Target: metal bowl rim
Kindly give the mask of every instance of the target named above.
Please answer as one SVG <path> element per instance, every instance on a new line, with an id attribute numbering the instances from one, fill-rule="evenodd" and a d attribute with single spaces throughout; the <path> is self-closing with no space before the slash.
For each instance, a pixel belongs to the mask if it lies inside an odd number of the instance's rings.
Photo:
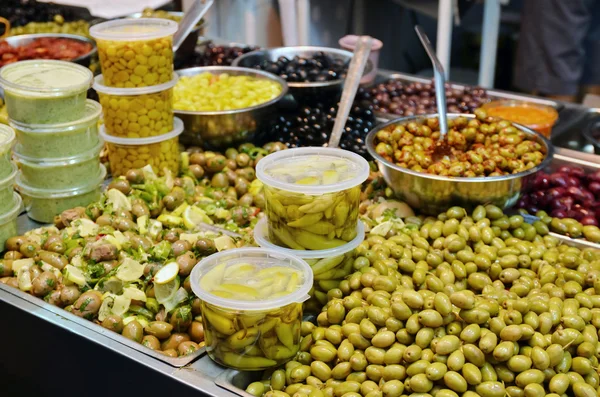
<path id="1" fill-rule="evenodd" d="M 271 51 L 284 49 L 287 50 L 299 52 L 304 51 L 311 51 L 337 54 L 338 55 L 344 55 L 348 57 L 348 60 L 352 59 L 353 53 L 346 50 L 328 47 L 318 46 L 290 46 L 288 47 L 275 47 L 264 49 L 258 49 L 239 56 L 232 62 L 232 66 L 238 66 L 240 62 L 251 55 L 254 55 L 258 53 L 267 53 Z M 289 82 L 287 83 L 290 88 L 317 88 L 333 86 L 341 84 L 346 80 L 344 79 L 339 79 L 323 82 Z M 363 73 L 368 73 L 373 66 L 369 60 Z"/>
<path id="2" fill-rule="evenodd" d="M 400 172 L 423 178 L 447 182 L 465 182 L 469 183 L 486 182 L 498 182 L 516 179 L 531 175 L 547 167 L 551 161 L 554 153 L 554 148 L 550 141 L 542 135 L 518 123 L 511 123 L 521 130 L 530 135 L 538 137 L 546 146 L 546 156 L 542 162 L 535 167 L 519 173 L 499 176 L 469 177 L 449 177 L 421 172 L 411 170 L 397 165 L 386 160 L 377 154 L 373 146 L 376 133 L 391 125 L 415 120 L 423 118 L 427 118 L 440 117 L 437 113 L 431 114 L 401 117 L 391 120 L 383 124 L 377 126 L 367 134 L 365 142 L 367 150 L 372 157 L 378 162 L 383 164 L 388 167 Z M 475 114 L 448 113 L 446 117 L 451 118 L 463 117 L 470 118 L 475 118 Z"/>
<path id="3" fill-rule="evenodd" d="M 219 111 L 189 111 L 173 109 L 174 114 L 179 114 L 205 116 L 215 116 L 228 115 L 248 112 L 260 109 L 274 104 L 283 98 L 288 93 L 288 84 L 280 77 L 268 72 L 251 68 L 227 66 L 200 66 L 190 68 L 180 69 L 176 71 L 180 78 L 195 75 L 204 72 L 217 72 L 217 71 L 225 73 L 229 71 L 249 72 L 258 74 L 269 80 L 279 83 L 282 89 L 280 94 L 268 101 L 250 107 Z M 184 74 L 188 72 L 197 72 L 198 73 L 188 74 Z"/>
<path id="4" fill-rule="evenodd" d="M 96 42 L 92 39 L 85 36 L 73 34 L 61 33 L 36 33 L 34 34 L 28 34 L 13 36 L 6 37 L 0 41 L 5 41 L 11 46 L 15 45 L 19 46 L 24 44 L 18 43 L 10 43 L 15 41 L 17 42 L 24 41 L 28 39 L 34 40 L 38 38 L 50 37 L 71 39 L 88 43 L 92 45 L 92 49 L 87 53 L 76 58 L 69 60 L 69 62 L 77 62 L 85 59 L 92 56 L 97 53 L 97 47 Z"/>

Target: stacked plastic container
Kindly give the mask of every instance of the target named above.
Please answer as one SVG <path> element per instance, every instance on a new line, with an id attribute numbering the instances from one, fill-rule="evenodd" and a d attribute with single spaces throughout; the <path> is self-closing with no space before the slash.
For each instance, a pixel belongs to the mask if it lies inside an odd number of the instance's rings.
<path id="1" fill-rule="evenodd" d="M 358 155 L 341 149 L 308 147 L 281 151 L 268 155 L 259 162 L 256 169 L 257 177 L 264 185 L 267 220 L 262 220 L 255 227 L 254 236 L 258 244 L 266 248 L 277 249 L 288 254 L 292 254 L 307 261 L 312 268 L 314 277 L 313 289 L 310 293 L 315 304 L 307 303 L 307 311 L 317 310 L 327 302 L 327 291 L 337 288 L 342 280 L 356 269 L 354 249 L 364 240 L 364 228 L 358 217 L 361 189 L 361 185 L 369 176 L 369 166 L 366 160 Z"/>
<path id="2" fill-rule="evenodd" d="M 17 172 L 17 167 L 11 160 L 11 155 L 12 147 L 15 141 L 15 133 L 12 128 L 4 124 L 0 124 L 0 251 L 4 251 L 4 244 L 8 238 L 17 235 L 17 224 L 16 220 L 22 208 L 22 201 L 20 196 L 12 190 Z"/>
<path id="3" fill-rule="evenodd" d="M 78 206 L 84 206 L 99 198 L 101 186 L 106 174 L 105 168 L 100 164 L 99 155 L 103 145 L 98 133 L 98 124 L 101 108 L 97 102 L 86 99 L 87 91 L 91 86 L 93 75 L 87 68 L 69 62 L 46 60 L 32 60 L 10 64 L 0 70 L 0 83 L 4 90 L 10 125 L 16 132 L 16 144 L 14 148 L 14 156 L 20 167 L 20 171 L 15 173 L 17 186 L 21 194 L 30 218 L 39 222 L 48 223 L 64 210 Z"/>
<path id="4" fill-rule="evenodd" d="M 93 87 L 98 93 L 103 112 L 104 124 L 99 132 L 107 144 L 110 170 L 113 177 L 123 175 L 127 170 L 151 165 L 155 172 L 163 175 L 165 168 L 176 174 L 179 170 L 179 156 L 178 137 L 183 131 L 183 123 L 178 119 L 173 117 L 173 90 L 178 78 L 173 69 L 172 37 L 179 26 L 176 22 L 164 19 L 152 18 L 141 18 L 110 21 L 93 26 L 89 31 L 97 43 L 102 75 L 96 77 Z"/>

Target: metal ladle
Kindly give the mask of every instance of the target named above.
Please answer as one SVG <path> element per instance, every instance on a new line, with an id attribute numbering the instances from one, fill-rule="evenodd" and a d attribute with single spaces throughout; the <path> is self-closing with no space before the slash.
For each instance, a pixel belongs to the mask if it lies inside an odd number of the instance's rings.
<path id="1" fill-rule="evenodd" d="M 173 52 L 177 51 L 185 39 L 214 3 L 214 0 L 195 0 L 190 9 L 184 13 L 183 17 L 179 24 L 178 28 L 173 37 Z"/>
<path id="2" fill-rule="evenodd" d="M 440 130 L 440 135 L 432 156 L 434 161 L 438 160 L 442 157 L 451 155 L 451 148 L 447 145 L 447 141 L 446 137 L 448 132 L 447 114 L 447 110 L 445 90 L 445 75 L 443 66 L 437 57 L 430 41 L 423 29 L 419 25 L 415 25 L 415 30 L 423 46 L 433 65 L 435 85 L 435 95 L 436 99 Z"/>

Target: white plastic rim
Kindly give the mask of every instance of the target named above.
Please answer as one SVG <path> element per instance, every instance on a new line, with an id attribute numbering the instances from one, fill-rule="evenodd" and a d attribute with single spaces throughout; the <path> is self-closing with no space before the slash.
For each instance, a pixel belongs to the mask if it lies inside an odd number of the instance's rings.
<path id="1" fill-rule="evenodd" d="M 100 104 L 94 100 L 86 99 L 84 116 L 81 119 L 64 123 L 52 124 L 31 124 L 21 123 L 11 119 L 9 119 L 9 124 L 14 128 L 23 132 L 36 134 L 38 133 L 42 134 L 61 133 L 77 129 L 88 124 L 97 122 L 102 112 L 102 108 Z"/>
<path id="2" fill-rule="evenodd" d="M 346 150 L 336 148 L 318 147 L 304 147 L 300 148 L 288 149 L 269 154 L 259 161 L 256 167 L 256 177 L 267 186 L 287 191 L 312 195 L 316 195 L 336 192 L 345 190 L 360 185 L 368 178 L 370 171 L 369 164 L 362 156 Z M 317 186 L 293 184 L 280 181 L 268 175 L 265 170 L 277 162 L 285 162 L 291 158 L 317 155 L 321 155 L 346 159 L 355 163 L 359 168 L 357 174 L 354 178 L 337 183 L 328 185 Z"/>
<path id="3" fill-rule="evenodd" d="M 94 39 L 112 41 L 135 41 L 156 39 L 172 35 L 178 30 L 178 23 L 167 19 L 157 18 L 137 18 L 133 19 L 118 19 L 97 24 L 89 28 L 89 33 Z"/>
<path id="4" fill-rule="evenodd" d="M 183 132 L 184 126 L 182 120 L 174 116 L 174 129 L 170 132 L 166 134 L 143 138 L 130 138 L 111 136 L 106 133 L 104 125 L 100 126 L 99 135 L 105 142 L 118 145 L 133 146 L 137 146 L 148 145 L 158 143 L 177 137 Z"/>
<path id="5" fill-rule="evenodd" d="M 172 80 L 168 81 L 168 82 L 157 85 L 141 87 L 125 88 L 117 88 L 104 85 L 104 78 L 102 74 L 95 77 L 92 88 L 99 93 L 104 94 L 118 96 L 132 96 L 152 94 L 164 91 L 173 88 L 176 84 L 179 78 L 178 73 L 173 72 Z"/>
<path id="6" fill-rule="evenodd" d="M 45 189 L 35 188 L 22 183 L 20 172 L 16 178 L 16 184 L 20 192 L 27 196 L 42 199 L 58 199 L 68 197 L 76 196 L 88 193 L 100 187 L 106 176 L 107 172 L 104 165 L 100 164 L 100 176 L 92 183 L 85 186 L 61 190 Z"/>
<path id="7" fill-rule="evenodd" d="M 22 199 L 18 193 L 13 192 L 13 201 L 14 205 L 10 210 L 0 216 L 0 225 L 3 225 L 7 223 L 16 219 L 22 211 L 23 207 L 22 203 Z"/>
<path id="8" fill-rule="evenodd" d="M 358 221 L 356 229 L 357 235 L 354 239 L 347 243 L 338 247 L 322 250 L 297 250 L 281 247 L 271 242 L 268 236 L 268 222 L 266 216 L 257 222 L 254 228 L 254 239 L 261 247 L 296 256 L 303 259 L 321 259 L 343 255 L 355 249 L 364 241 L 365 233 L 364 224 L 360 221 Z"/>
<path id="9" fill-rule="evenodd" d="M 16 135 L 14 129 L 7 125 L 0 123 L 0 152 L 4 152 L 3 148 L 8 147 L 9 151 L 15 141 Z"/>
<path id="10" fill-rule="evenodd" d="M 31 167 L 39 167 L 43 168 L 48 167 L 53 167 L 66 166 L 87 161 L 93 159 L 94 157 L 98 157 L 104 146 L 102 139 L 99 140 L 98 144 L 93 148 L 73 156 L 58 158 L 43 158 L 28 156 L 21 154 L 21 145 L 17 144 L 14 149 L 13 153 L 18 162 Z"/>
<path id="11" fill-rule="evenodd" d="M 231 310 L 264 311 L 283 307 L 293 303 L 302 303 L 309 298 L 308 293 L 312 287 L 313 281 L 312 268 L 302 259 L 297 256 L 266 248 L 236 248 L 211 255 L 201 260 L 193 269 L 190 276 L 191 287 L 196 296 L 205 302 L 218 307 Z M 200 278 L 216 266 L 224 262 L 238 263 L 243 262 L 264 262 L 266 258 L 280 266 L 288 266 L 298 270 L 303 274 L 303 282 L 297 290 L 287 295 L 274 299 L 269 299 L 261 301 L 245 301 L 222 298 L 205 291 L 200 285 Z"/>
<path id="12" fill-rule="evenodd" d="M 72 62 L 53 60 L 25 60 L 6 65 L 0 69 L 0 86 L 9 91 L 26 92 L 30 96 L 40 97 L 53 96 L 70 96 L 87 90 L 91 85 L 93 78 L 93 73 L 87 68 Z M 77 84 L 61 87 L 42 87 L 28 86 L 10 81 L 10 72 L 20 68 L 29 68 L 40 71 L 48 70 L 54 70 L 61 68 L 70 73 L 79 73 L 85 81 Z"/>
<path id="13" fill-rule="evenodd" d="M 7 188 L 13 184 L 18 172 L 18 168 L 17 165 L 12 162 L 11 163 L 11 167 L 12 171 L 11 172 L 8 176 L 1 180 L 0 181 L 0 189 L 4 189 Z"/>

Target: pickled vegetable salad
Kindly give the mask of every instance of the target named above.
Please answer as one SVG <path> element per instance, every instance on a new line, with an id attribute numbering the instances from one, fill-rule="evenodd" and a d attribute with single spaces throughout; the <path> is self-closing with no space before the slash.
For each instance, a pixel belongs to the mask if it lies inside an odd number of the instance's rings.
<path id="1" fill-rule="evenodd" d="M 205 274 L 200 280 L 200 285 L 204 290 L 222 298 L 238 300 L 255 301 L 273 299 L 289 294 L 297 290 L 302 283 L 302 273 L 296 269 L 283 266 L 269 266 L 244 262 L 231 265 L 223 263 L 216 266 Z"/>

